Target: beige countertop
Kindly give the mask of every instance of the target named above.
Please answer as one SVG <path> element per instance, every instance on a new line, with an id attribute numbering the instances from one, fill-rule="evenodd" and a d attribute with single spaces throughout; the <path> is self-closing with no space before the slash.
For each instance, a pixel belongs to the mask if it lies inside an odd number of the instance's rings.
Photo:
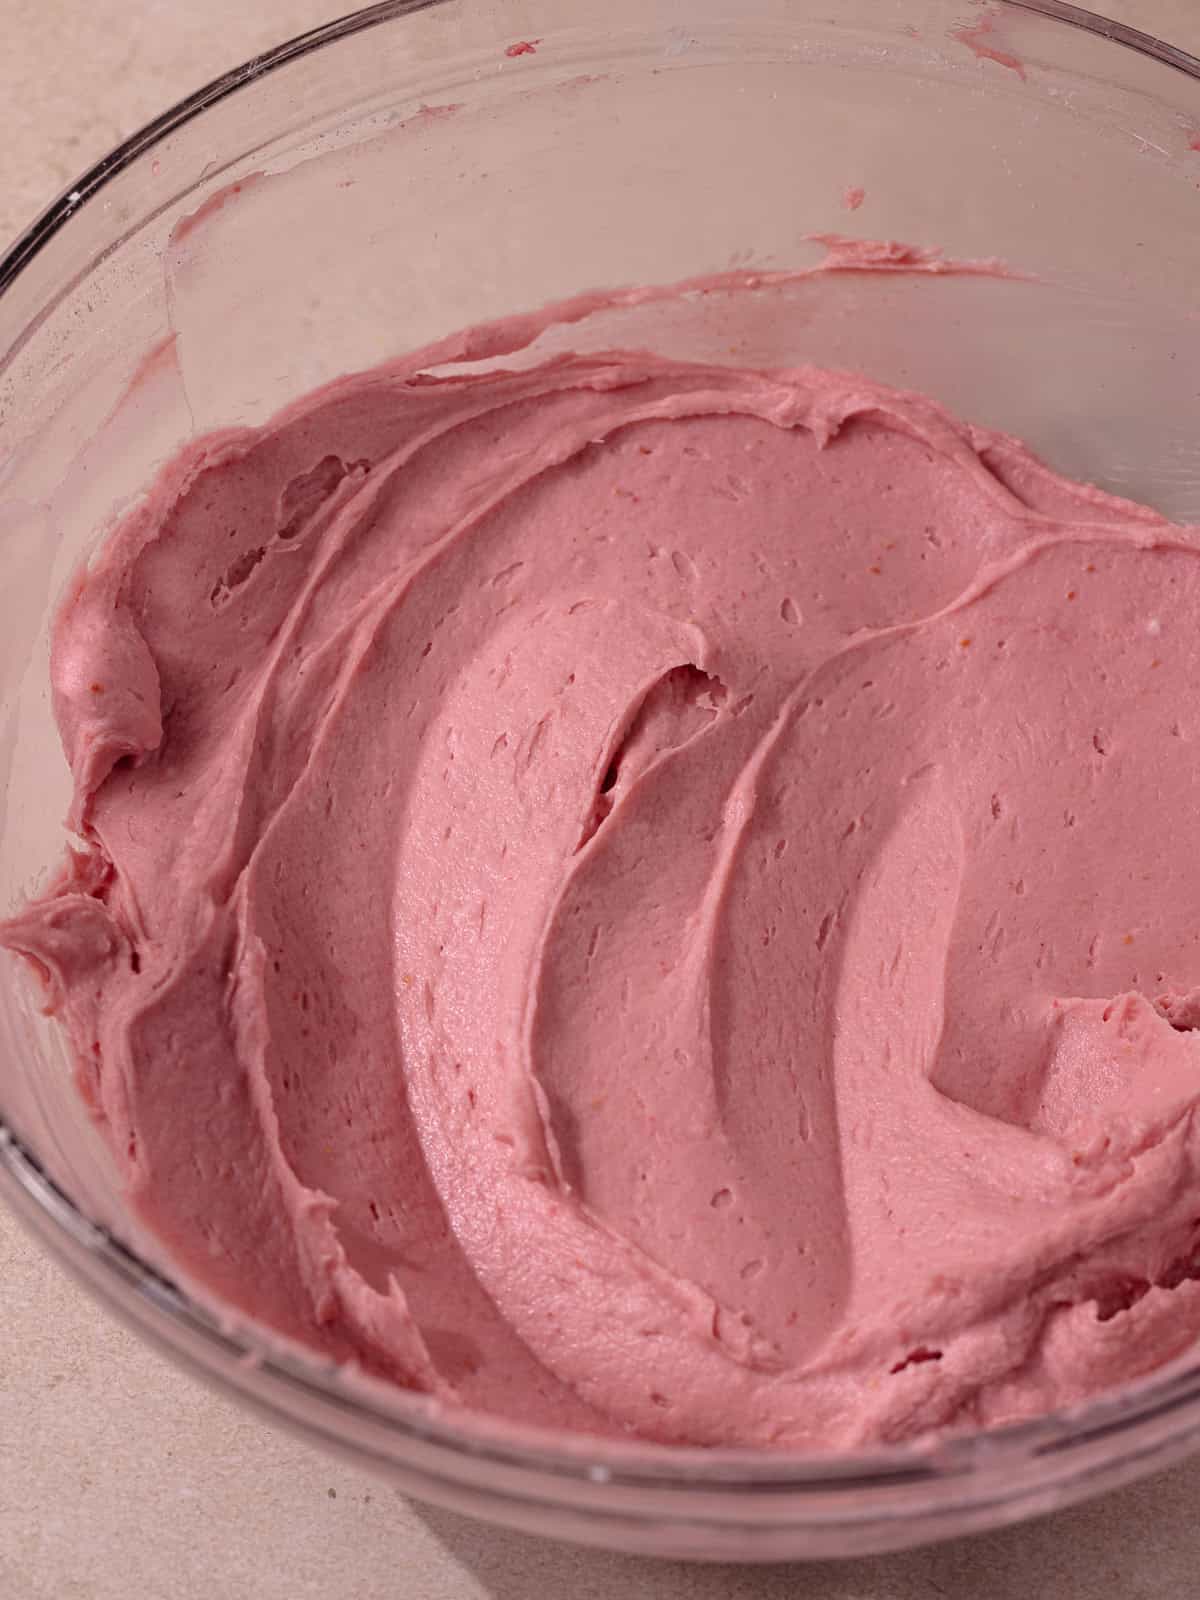
<path id="1" fill-rule="evenodd" d="M 662 1600 L 767 1600 L 799 1594 L 817 1600 L 1080 1600 L 1191 1596 L 1200 1592 L 1200 1459 L 1099 1502 L 1012 1530 L 893 1557 L 808 1567 L 700 1568 L 589 1553 L 494 1530 L 406 1502 L 384 1484 L 292 1440 L 183 1376 L 110 1320 L 32 1246 L 6 1214 L 0 1216 L 0 1600 L 305 1600 L 443 1600 L 642 1596 Z M 259 50 L 327 19 L 332 0 L 52 0 L 0 0 L 0 247 L 88 164 L 176 98 Z M 1200 0 L 1108 0 L 1108 13 L 1200 52 Z"/>

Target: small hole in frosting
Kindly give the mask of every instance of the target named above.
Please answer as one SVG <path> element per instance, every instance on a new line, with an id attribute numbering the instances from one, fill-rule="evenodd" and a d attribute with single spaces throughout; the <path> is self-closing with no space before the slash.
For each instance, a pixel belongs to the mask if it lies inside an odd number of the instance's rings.
<path id="1" fill-rule="evenodd" d="M 932 1349 L 919 1345 L 898 1362 L 891 1367 L 890 1371 L 894 1374 L 901 1372 L 912 1366 L 942 1360 L 942 1354 L 940 1350 Z"/>

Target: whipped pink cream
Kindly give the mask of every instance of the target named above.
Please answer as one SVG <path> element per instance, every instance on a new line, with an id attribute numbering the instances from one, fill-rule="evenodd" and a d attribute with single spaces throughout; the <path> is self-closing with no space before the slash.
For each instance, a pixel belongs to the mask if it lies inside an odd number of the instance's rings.
<path id="1" fill-rule="evenodd" d="M 310 1346 L 446 1400 L 539 1424 L 705 1443 L 843 1446 L 1036 1413 L 1136 1377 L 1182 1351 L 1200 1332 L 1200 918 L 1200 709 L 1200 541 L 1148 511 L 1059 479 L 1013 440 L 957 423 L 926 399 L 831 371 L 756 372 L 617 353 L 446 378 L 421 373 L 421 360 L 347 379 L 296 404 L 265 428 L 204 438 L 169 465 L 69 590 L 52 641 L 55 708 L 75 780 L 74 847 L 51 891 L 0 927 L 0 940 L 32 960 L 76 1048 L 80 1083 L 122 1164 L 131 1200 L 193 1282 Z M 519 345 L 513 329 L 465 338 L 465 356 Z"/>

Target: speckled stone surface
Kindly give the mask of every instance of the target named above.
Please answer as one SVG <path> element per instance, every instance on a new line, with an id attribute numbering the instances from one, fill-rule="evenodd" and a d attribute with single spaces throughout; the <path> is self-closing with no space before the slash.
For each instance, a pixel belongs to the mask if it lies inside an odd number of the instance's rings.
<path id="1" fill-rule="evenodd" d="M 1182 1600 L 1200 1593 L 1200 1459 L 1104 1500 L 1015 1529 L 898 1556 L 806 1567 L 693 1567 L 595 1554 L 486 1528 L 445 1512 L 416 1508 L 385 1485 L 297 1443 L 184 1377 L 115 1324 L 40 1254 L 5 1213 L 0 1214 L 0 1600 L 443 1600 L 650 1597 L 654 1600 L 932 1600 L 946 1596 L 977 1600 Z M 93 159 L 178 97 L 259 50 L 328 19 L 322 0 L 203 0 L 0 0 L 0 241 L 6 242 Z M 1108 13 L 1200 53 L 1200 0 L 1108 0 Z"/>

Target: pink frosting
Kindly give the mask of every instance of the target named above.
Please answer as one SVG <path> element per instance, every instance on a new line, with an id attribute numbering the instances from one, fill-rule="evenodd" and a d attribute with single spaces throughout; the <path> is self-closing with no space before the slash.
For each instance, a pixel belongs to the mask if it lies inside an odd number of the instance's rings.
<path id="1" fill-rule="evenodd" d="M 678 1441 L 841 1446 L 1034 1413 L 1135 1377 L 1185 1349 L 1200 1328 L 1197 1096 L 1200 1092 L 1200 861 L 1193 798 L 1200 788 L 1200 565 L 1196 532 L 1054 476 L 1014 441 L 956 423 L 928 400 L 828 371 L 753 372 L 621 353 L 438 379 L 403 366 L 338 382 L 258 430 L 203 439 L 170 465 L 69 591 L 55 627 L 52 676 L 81 840 L 52 891 L 0 929 L 43 975 L 138 1209 L 193 1280 L 273 1327 L 405 1385 L 525 1421 Z M 463 338 L 465 353 L 520 344 L 510 328 Z"/>
<path id="2" fill-rule="evenodd" d="M 1025 81 L 1027 76 L 1025 64 L 1015 53 L 1002 47 L 996 37 L 996 16 L 986 13 L 981 20 L 973 26 L 964 25 L 951 30 L 951 37 L 969 48 L 980 60 L 991 61 L 1016 73 L 1021 80 Z"/>

